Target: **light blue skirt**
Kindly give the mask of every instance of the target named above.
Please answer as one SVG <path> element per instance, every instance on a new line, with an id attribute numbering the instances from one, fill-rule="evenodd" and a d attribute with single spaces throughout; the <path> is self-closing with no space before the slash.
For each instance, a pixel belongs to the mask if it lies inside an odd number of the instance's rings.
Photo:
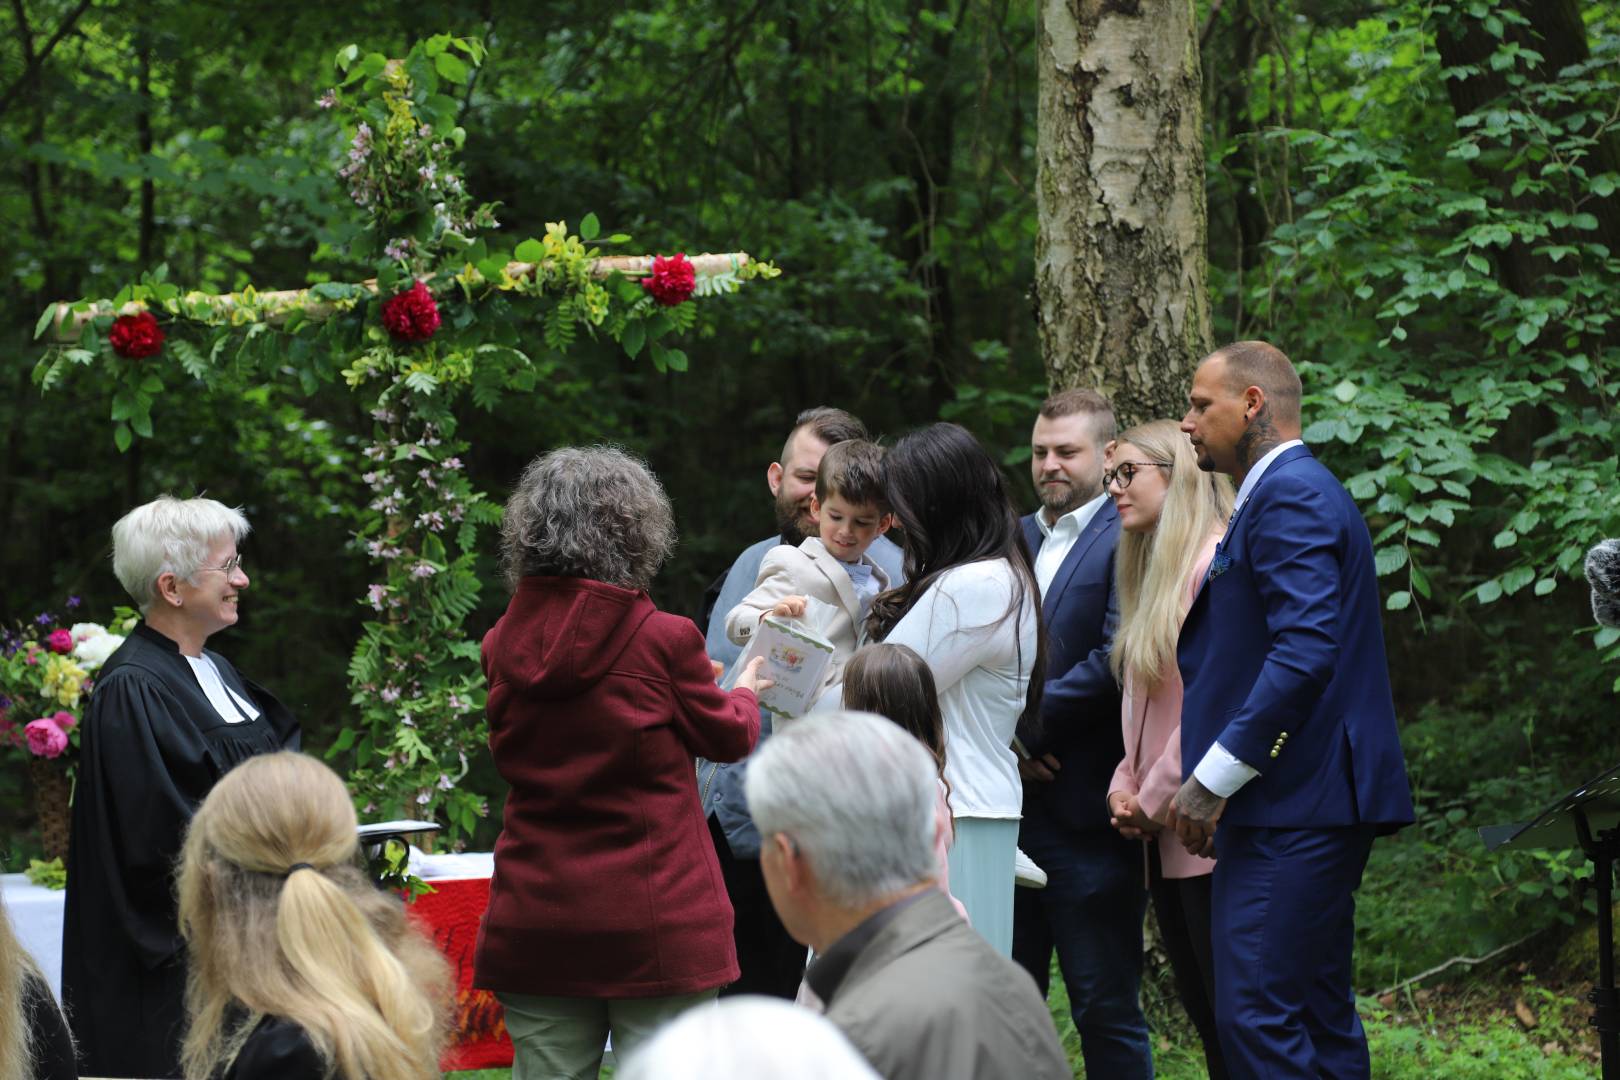
<path id="1" fill-rule="evenodd" d="M 955 818 L 955 838 L 948 857 L 951 893 L 962 903 L 974 928 L 1001 954 L 1011 957 L 1013 933 L 1015 855 L 1019 831 L 1017 819 Z"/>

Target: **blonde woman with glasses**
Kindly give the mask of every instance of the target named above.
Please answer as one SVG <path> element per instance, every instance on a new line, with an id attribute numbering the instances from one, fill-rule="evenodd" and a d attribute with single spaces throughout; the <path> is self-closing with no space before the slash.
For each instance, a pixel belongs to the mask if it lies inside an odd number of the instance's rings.
<path id="1" fill-rule="evenodd" d="M 185 1080 L 427 1080 L 438 1077 L 450 998 L 449 966 L 433 944 L 408 921 L 398 896 L 377 889 L 359 868 L 355 814 L 344 784 L 327 766 L 305 755 L 284 752 L 255 758 L 236 768 L 215 786 L 196 814 L 185 842 L 178 883 L 180 924 L 191 954 L 182 1060 Z"/>
<path id="2" fill-rule="evenodd" d="M 1109 662 L 1123 687 L 1122 718 L 1125 753 L 1110 784 L 1108 801 L 1112 824 L 1127 838 L 1142 838 L 1150 893 L 1181 998 L 1201 1037 L 1211 1080 L 1227 1076 L 1215 1029 L 1210 934 L 1210 886 L 1214 860 L 1189 854 L 1174 835 L 1171 801 L 1181 785 L 1180 722 L 1183 688 L 1177 664 L 1177 641 L 1185 615 L 1207 574 L 1235 500 L 1228 477 L 1200 470 L 1190 443 L 1174 421 L 1161 419 L 1129 429 L 1112 446 L 1104 488 L 1115 501 L 1122 530 L 1115 561 L 1121 618 Z"/>

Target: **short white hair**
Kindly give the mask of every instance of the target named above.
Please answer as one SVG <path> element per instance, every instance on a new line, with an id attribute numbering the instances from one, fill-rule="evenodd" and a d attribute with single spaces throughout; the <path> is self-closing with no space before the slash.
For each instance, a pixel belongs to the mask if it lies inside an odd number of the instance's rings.
<path id="1" fill-rule="evenodd" d="M 836 1026 L 820 1014 L 777 998 L 746 994 L 691 1008 L 663 1029 L 615 1073 L 622 1080 L 876 1080 L 879 1076 Z"/>
<path id="2" fill-rule="evenodd" d="M 156 580 L 165 572 L 190 582 L 209 557 L 210 548 L 223 537 L 229 536 L 239 543 L 250 531 L 250 524 L 240 511 L 208 498 L 179 499 L 166 494 L 125 514 L 112 528 L 114 574 L 144 614 L 156 597 Z"/>
<path id="3" fill-rule="evenodd" d="M 920 741 L 893 722 L 869 713 L 839 711 L 811 715 L 774 734 L 749 761 L 745 785 L 748 807 L 762 839 L 785 833 L 808 864 L 826 901 L 852 908 L 874 902 L 938 876 L 934 838 L 939 791 L 936 764 Z"/>

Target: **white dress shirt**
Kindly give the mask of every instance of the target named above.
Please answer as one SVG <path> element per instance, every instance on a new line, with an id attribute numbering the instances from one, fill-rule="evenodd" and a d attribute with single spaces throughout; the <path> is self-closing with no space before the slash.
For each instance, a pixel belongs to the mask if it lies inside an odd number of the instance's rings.
<path id="1" fill-rule="evenodd" d="M 1258 770 L 1243 762 L 1227 750 L 1217 740 L 1209 749 L 1192 773 L 1205 788 L 1218 797 L 1228 798 L 1258 774 Z M 1260 459 L 1246 475 L 1237 493 L 1233 513 L 1228 526 L 1228 533 L 1265 473 L 1277 457 L 1287 450 L 1303 444 L 1302 440 L 1293 439 L 1276 446 Z"/>
<path id="2" fill-rule="evenodd" d="M 1059 518 L 1055 524 L 1048 524 L 1044 508 L 1035 514 L 1036 521 L 1045 539 L 1035 559 L 1034 572 L 1043 600 L 1050 585 L 1061 565 L 1108 496 L 1104 493 Z"/>

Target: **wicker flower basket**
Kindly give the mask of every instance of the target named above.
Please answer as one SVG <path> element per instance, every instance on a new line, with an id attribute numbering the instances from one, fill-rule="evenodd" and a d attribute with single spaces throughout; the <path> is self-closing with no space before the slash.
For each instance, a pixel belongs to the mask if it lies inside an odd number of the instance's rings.
<path id="1" fill-rule="evenodd" d="M 67 858 L 71 821 L 70 797 L 71 793 L 70 779 L 64 763 L 41 757 L 31 757 L 28 763 L 46 858 Z"/>

